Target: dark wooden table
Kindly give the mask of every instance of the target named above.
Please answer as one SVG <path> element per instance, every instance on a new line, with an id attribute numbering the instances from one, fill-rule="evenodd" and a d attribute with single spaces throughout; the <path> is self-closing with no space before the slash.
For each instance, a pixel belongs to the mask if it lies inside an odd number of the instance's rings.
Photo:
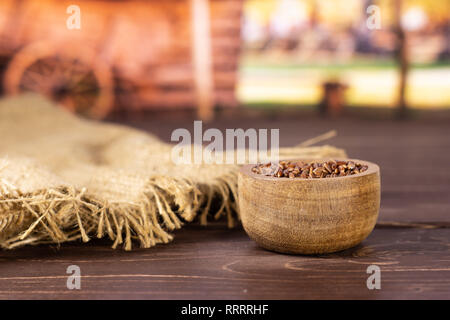
<path id="1" fill-rule="evenodd" d="M 148 249 L 140 249 L 130 252 L 109 249 L 110 242 L 99 240 L 84 244 L 75 243 L 63 245 L 60 249 L 50 246 L 27 247 L 11 251 L 0 251 L 0 299 L 7 299 L 101 299 L 105 298 L 122 299 L 313 299 L 400 299 L 407 298 L 432 299 L 450 299 L 450 127 L 447 121 L 425 121 L 413 120 L 402 122 L 348 119 L 324 120 L 313 116 L 283 117 L 276 119 L 245 117 L 239 119 L 229 116 L 209 124 L 211 128 L 280 128 L 282 145 L 288 146 L 331 129 L 337 129 L 340 136 L 328 142 L 346 149 L 351 157 L 369 160 L 380 164 L 382 176 L 382 200 L 379 223 L 371 235 L 360 246 L 338 253 L 320 256 L 299 256 L 278 254 L 261 249 L 250 240 L 241 228 L 229 230 L 221 222 L 205 227 L 193 224 L 177 232 L 173 243 Z M 166 119 L 150 118 L 129 118 L 126 123 L 154 132 L 167 141 L 173 129 L 181 127 L 192 128 L 192 119 L 184 117 L 171 117 Z M 66 270 L 69 265 L 78 265 L 81 270 L 81 290 L 68 290 L 66 286 L 67 277 Z M 368 265 L 378 265 L 381 270 L 381 290 L 369 290 L 366 285 Z"/>

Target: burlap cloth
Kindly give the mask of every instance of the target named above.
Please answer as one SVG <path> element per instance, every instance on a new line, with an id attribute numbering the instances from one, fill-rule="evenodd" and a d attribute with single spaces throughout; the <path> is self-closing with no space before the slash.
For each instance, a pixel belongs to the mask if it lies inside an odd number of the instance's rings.
<path id="1" fill-rule="evenodd" d="M 113 249 L 122 244 L 126 250 L 131 250 L 133 242 L 147 248 L 159 243 L 167 243 L 173 238 L 172 231 L 193 220 L 198 216 L 200 223 L 206 224 L 209 217 L 217 218 L 227 216 L 229 227 L 239 219 L 237 204 L 237 165 L 204 164 L 200 165 L 175 165 L 171 159 L 172 145 L 162 142 L 152 135 L 124 126 L 91 121 L 79 118 L 34 95 L 28 95 L 15 98 L 9 98 L 0 102 L 0 247 L 9 249 L 28 244 L 51 243 L 57 244 L 78 239 L 85 242 L 94 237 L 107 237 L 113 241 Z M 316 147 L 298 147 L 280 150 L 280 157 L 291 158 L 308 158 L 345 157 L 345 151 L 329 146 Z"/>

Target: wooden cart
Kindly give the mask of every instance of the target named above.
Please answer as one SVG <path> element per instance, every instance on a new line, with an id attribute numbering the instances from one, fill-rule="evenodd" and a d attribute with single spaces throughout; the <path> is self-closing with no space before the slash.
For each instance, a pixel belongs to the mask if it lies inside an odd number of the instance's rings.
<path id="1" fill-rule="evenodd" d="M 81 10 L 81 29 L 68 30 L 66 21 L 70 15 L 65 11 L 74 2 L 51 0 L 3 0 L 0 4 L 0 61 L 2 65 L 4 94 L 15 94 L 25 91 L 37 91 L 60 103 L 69 109 L 91 117 L 102 118 L 115 108 L 132 109 L 198 107 L 200 118 L 207 119 L 211 117 L 213 105 L 236 106 L 235 87 L 240 46 L 240 23 L 242 8 L 242 0 L 216 0 L 80 1 L 76 2 Z"/>

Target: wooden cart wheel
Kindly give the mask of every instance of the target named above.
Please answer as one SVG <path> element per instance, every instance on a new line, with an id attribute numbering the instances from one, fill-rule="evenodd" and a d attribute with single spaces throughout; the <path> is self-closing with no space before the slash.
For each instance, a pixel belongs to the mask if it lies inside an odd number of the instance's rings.
<path id="1" fill-rule="evenodd" d="M 114 85 L 112 74 L 108 65 L 99 59 L 93 50 L 71 45 L 59 45 L 40 42 L 27 46 L 13 57 L 6 70 L 4 78 L 4 87 L 7 94 L 16 94 L 29 91 L 40 93 L 59 103 L 71 111 L 93 118 L 103 118 L 111 111 L 114 101 Z"/>

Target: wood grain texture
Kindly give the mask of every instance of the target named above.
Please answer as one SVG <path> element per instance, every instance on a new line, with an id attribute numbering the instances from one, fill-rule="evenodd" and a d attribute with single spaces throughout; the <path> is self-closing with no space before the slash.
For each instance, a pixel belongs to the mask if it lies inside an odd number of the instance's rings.
<path id="1" fill-rule="evenodd" d="M 349 116 L 339 119 L 322 119 L 306 114 L 277 114 L 277 118 L 251 117 L 240 110 L 238 114 L 223 114 L 204 128 L 280 128 L 281 146 L 290 146 L 334 128 L 338 131 L 338 137 L 328 141 L 333 145 L 346 149 L 350 156 L 373 161 L 382 167 L 381 194 L 381 205 L 378 224 L 368 238 L 359 245 L 345 251 L 321 256 L 296 256 L 273 253 L 262 249 L 239 228 L 228 231 L 224 225 L 211 225 L 205 228 L 193 224 L 177 232 L 173 243 L 151 249 L 126 252 L 110 249 L 108 243 L 96 241 L 85 244 L 66 244 L 58 250 L 53 246 L 28 247 L 13 251 L 0 251 L 0 299 L 256 299 L 450 299 L 450 172 L 447 168 L 450 161 L 450 127 L 446 119 L 403 121 L 366 120 Z M 178 128 L 192 129 L 193 115 L 172 113 L 128 115 L 126 123 L 155 133 L 165 141 L 170 141 L 171 132 Z M 82 290 L 76 291 L 66 289 L 66 268 L 72 264 L 80 265 L 82 274 Z M 381 267 L 381 290 L 367 290 L 367 268 L 371 263 Z"/>
<path id="2" fill-rule="evenodd" d="M 346 249 L 358 244 L 368 236 L 374 227 L 378 216 L 380 204 L 380 178 L 379 167 L 373 163 L 352 159 L 352 161 L 368 166 L 367 171 L 356 175 L 333 178 L 308 179 L 294 178 L 295 179 L 269 177 L 251 172 L 252 165 L 243 166 L 239 174 L 239 204 L 242 222 L 245 230 L 249 236 L 262 246 L 270 250 L 286 253 L 309 254 L 329 253 Z M 351 159 L 337 159 L 345 162 Z"/>
<path id="3" fill-rule="evenodd" d="M 66 244 L 58 250 L 53 247 L 40 246 L 34 248 L 30 247 L 0 253 L 0 299 L 207 299 L 340 299 L 431 298 L 450 299 L 450 260 L 449 247 L 450 229 L 423 230 L 419 229 L 376 229 L 361 245 L 345 251 L 321 256 L 304 256 L 280 254 L 265 250 L 249 239 L 241 227 L 229 231 L 223 223 L 206 228 L 194 225 L 178 232 L 174 242 L 168 245 L 128 252 L 111 250 L 106 243 L 97 241 L 86 244 Z M 67 290 L 66 285 L 67 277 L 66 268 L 74 264 L 81 267 L 81 290 Z M 367 266 L 375 264 L 381 268 L 381 290 L 367 290 Z"/>

